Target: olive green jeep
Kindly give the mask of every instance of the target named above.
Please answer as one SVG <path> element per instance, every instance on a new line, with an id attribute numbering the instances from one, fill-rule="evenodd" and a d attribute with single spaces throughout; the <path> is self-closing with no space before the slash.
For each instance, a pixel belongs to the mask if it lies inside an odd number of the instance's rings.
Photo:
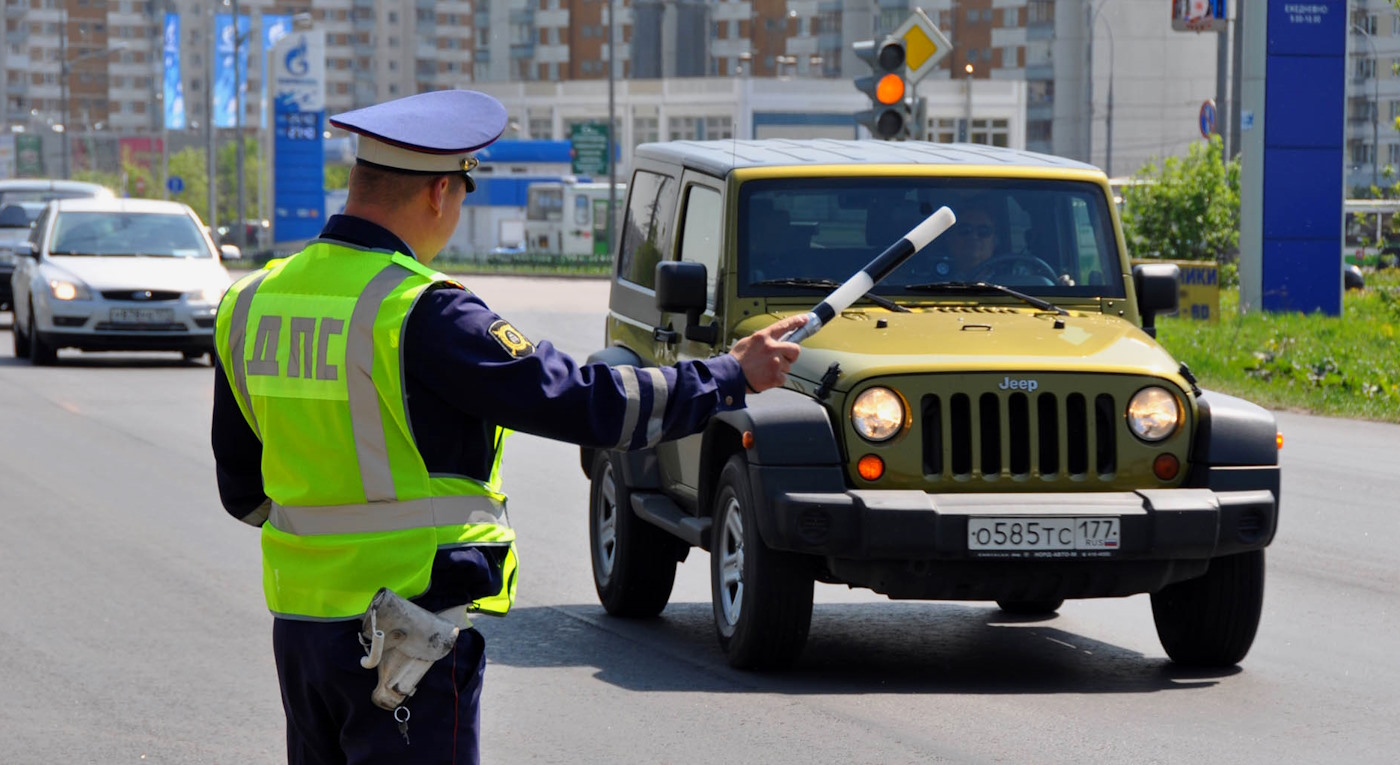
<path id="1" fill-rule="evenodd" d="M 582 467 L 591 480 L 590 538 L 596 589 L 607 612 L 621 616 L 655 616 L 667 606 L 677 565 L 693 546 L 710 552 L 714 617 L 720 643 L 734 667 L 778 667 L 796 660 L 808 636 L 815 581 L 867 588 L 895 599 L 992 601 L 1011 614 L 1050 615 L 1066 600 L 1150 594 L 1157 631 L 1169 658 L 1188 665 L 1225 666 L 1241 661 L 1253 643 L 1263 599 L 1264 553 L 1276 530 L 1280 483 L 1275 419 L 1268 411 L 1237 398 L 1201 390 L 1189 371 L 1155 341 L 1154 316 L 1177 308 L 1177 268 L 1166 263 L 1131 267 L 1106 177 L 1092 166 L 1054 157 L 982 146 L 910 142 L 770 140 L 656 143 L 638 147 L 617 248 L 604 347 L 589 360 L 651 367 L 723 352 L 736 339 L 792 313 L 804 313 L 942 205 L 955 212 L 958 222 L 807 339 L 785 387 L 748 397 L 746 408 L 714 416 L 703 433 L 638 452 L 582 450 Z"/>

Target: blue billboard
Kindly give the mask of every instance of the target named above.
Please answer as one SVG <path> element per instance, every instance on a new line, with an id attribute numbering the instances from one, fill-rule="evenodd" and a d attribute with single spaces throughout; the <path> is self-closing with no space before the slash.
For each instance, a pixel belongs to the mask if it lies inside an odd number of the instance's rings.
<path id="1" fill-rule="evenodd" d="M 1341 283 L 1342 201 L 1344 194 L 1344 129 L 1347 26 L 1347 4 L 1339 0 L 1268 2 L 1264 88 L 1262 213 L 1260 299 L 1263 310 L 1341 313 Z M 1249 21 L 1257 24 L 1257 12 Z"/>

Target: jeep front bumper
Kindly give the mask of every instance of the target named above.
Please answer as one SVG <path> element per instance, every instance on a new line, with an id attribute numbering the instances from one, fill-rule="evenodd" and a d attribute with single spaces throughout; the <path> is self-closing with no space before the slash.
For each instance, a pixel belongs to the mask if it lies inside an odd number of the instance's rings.
<path id="1" fill-rule="evenodd" d="M 762 538 L 772 548 L 844 559 L 884 560 L 1081 559 L 1105 562 L 1112 560 L 1202 560 L 1266 547 L 1271 541 L 1277 524 L 1277 491 L 1260 488 L 1227 490 L 1184 488 L 1119 492 L 993 493 L 936 494 L 913 490 L 848 490 L 837 492 L 805 492 L 780 477 L 784 470 L 753 469 L 756 494 L 766 498 L 770 510 L 759 514 Z M 1122 529 L 1117 550 L 1075 551 L 1062 550 L 994 552 L 969 550 L 969 518 L 1033 519 L 1038 517 L 1118 518 Z M 1276 468 L 1259 472 L 1276 477 Z"/>

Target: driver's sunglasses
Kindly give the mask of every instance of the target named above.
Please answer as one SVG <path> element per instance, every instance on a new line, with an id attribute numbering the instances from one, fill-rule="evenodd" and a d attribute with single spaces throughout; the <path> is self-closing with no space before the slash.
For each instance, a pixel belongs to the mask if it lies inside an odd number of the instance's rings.
<path id="1" fill-rule="evenodd" d="M 966 238 L 975 235 L 981 239 L 989 239 L 993 237 L 994 231 L 992 225 L 978 225 L 956 226 L 953 233 L 960 238 Z"/>

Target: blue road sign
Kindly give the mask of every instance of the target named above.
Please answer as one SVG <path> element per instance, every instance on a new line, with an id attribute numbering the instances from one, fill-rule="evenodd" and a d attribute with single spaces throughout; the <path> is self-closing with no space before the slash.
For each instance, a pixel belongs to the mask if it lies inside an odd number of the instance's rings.
<path id="1" fill-rule="evenodd" d="M 178 176 L 170 176 L 167 180 L 166 185 L 168 190 L 172 193 L 179 193 L 183 191 L 185 187 L 183 179 Z"/>
<path id="2" fill-rule="evenodd" d="M 1205 139 L 1209 140 L 1210 136 L 1215 133 L 1216 111 L 1215 103 L 1212 99 L 1208 99 L 1203 102 L 1199 112 L 1199 126 L 1200 132 Z"/>

